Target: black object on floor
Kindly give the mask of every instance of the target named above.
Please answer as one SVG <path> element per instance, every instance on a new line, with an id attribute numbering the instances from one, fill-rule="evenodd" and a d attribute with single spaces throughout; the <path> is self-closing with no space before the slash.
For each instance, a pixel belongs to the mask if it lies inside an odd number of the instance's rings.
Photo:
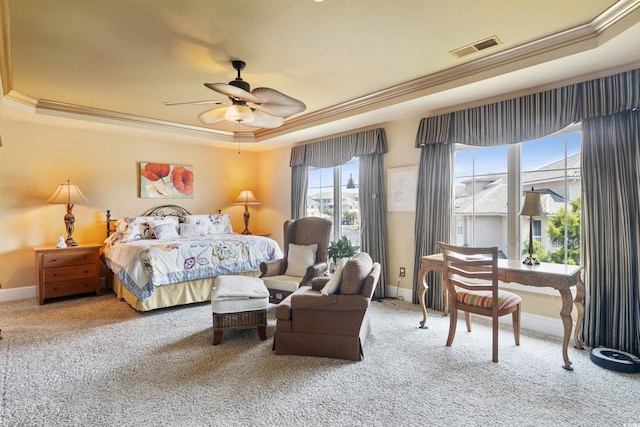
<path id="1" fill-rule="evenodd" d="M 631 373 L 636 373 L 640 372 L 640 358 L 631 354 L 617 350 L 603 347 L 598 347 L 591 350 L 590 358 L 592 362 L 606 369 L 622 372 Z"/>

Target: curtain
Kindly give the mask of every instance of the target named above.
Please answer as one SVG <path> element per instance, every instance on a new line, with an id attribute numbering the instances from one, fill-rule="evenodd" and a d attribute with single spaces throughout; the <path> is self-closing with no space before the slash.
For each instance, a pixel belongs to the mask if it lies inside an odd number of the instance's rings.
<path id="1" fill-rule="evenodd" d="M 380 262 L 383 272 L 387 272 L 387 255 L 386 251 L 387 237 L 386 204 L 386 195 L 384 189 L 384 167 L 382 155 L 364 155 L 359 157 L 360 162 L 359 175 L 359 196 L 361 211 L 361 250 L 370 254 L 373 259 Z M 386 275 L 382 273 L 374 294 L 378 298 L 385 298 Z"/>
<path id="2" fill-rule="evenodd" d="M 308 179 L 308 168 L 305 163 L 305 151 L 304 146 L 292 147 L 290 164 L 292 169 L 291 180 L 291 219 L 299 219 L 305 216 L 305 203 L 307 195 Z"/>
<path id="3" fill-rule="evenodd" d="M 417 191 L 415 234 L 415 245 L 416 261 L 414 265 L 414 271 L 413 304 L 418 302 L 417 294 L 421 291 L 422 283 L 417 282 L 420 265 L 420 256 L 437 252 L 436 242 L 441 241 L 448 242 L 450 238 L 452 198 L 452 182 L 453 144 L 430 144 L 422 148 L 419 167 Z M 426 297 L 427 305 L 437 310 L 444 310 L 443 293 L 441 275 L 430 271 L 426 279 L 429 286 Z"/>
<path id="4" fill-rule="evenodd" d="M 387 240 L 386 213 L 386 199 L 384 195 L 384 169 L 383 156 L 388 150 L 384 129 L 379 128 L 294 147 L 292 151 L 290 165 L 292 169 L 292 216 L 304 217 L 308 179 L 308 167 L 317 167 L 321 168 L 338 166 L 348 162 L 356 155 L 360 158 L 360 167 L 359 178 L 360 182 L 359 195 L 362 222 L 361 233 L 361 250 L 368 253 L 373 259 L 381 264 L 382 272 L 375 294 L 377 298 L 383 298 L 386 284 L 387 256 L 385 248 Z"/>
<path id="5" fill-rule="evenodd" d="M 582 174 L 584 178 L 583 200 L 582 243 L 585 270 L 584 279 L 587 295 L 585 310 L 585 341 L 588 346 L 606 342 L 638 352 L 638 320 L 640 309 L 638 302 L 637 215 L 639 210 L 637 194 L 640 190 L 635 172 L 640 166 L 637 155 L 637 110 L 640 106 L 640 68 L 630 71 L 535 94 L 421 120 L 416 139 L 416 146 L 431 150 L 430 145 L 454 142 L 482 146 L 516 143 L 545 136 L 574 122 L 583 121 L 587 129 L 584 133 L 585 144 Z M 425 215 L 416 215 L 416 240 L 437 238 L 426 234 L 431 218 Z M 443 170 L 425 168 L 419 177 L 429 183 L 436 183 Z M 419 265 L 419 259 L 436 241 L 430 241 L 416 246 L 415 261 Z M 624 199 L 629 210 L 624 213 L 615 207 Z M 609 339 L 604 337 L 612 334 L 617 337 Z M 621 114 L 636 109 L 636 113 Z M 614 227 L 612 221 L 622 221 Z M 418 203 L 424 194 L 418 194 Z M 636 283 L 630 282 L 632 274 Z M 619 240 L 613 244 L 607 240 Z"/>
<path id="6" fill-rule="evenodd" d="M 583 123 L 582 171 L 583 179 L 582 191 L 584 279 L 587 284 L 585 323 L 583 332 L 586 344 L 593 347 L 602 346 L 613 348 L 640 355 L 640 252 L 638 248 L 640 236 L 640 111 L 636 110 L 612 115 L 587 119 Z"/>

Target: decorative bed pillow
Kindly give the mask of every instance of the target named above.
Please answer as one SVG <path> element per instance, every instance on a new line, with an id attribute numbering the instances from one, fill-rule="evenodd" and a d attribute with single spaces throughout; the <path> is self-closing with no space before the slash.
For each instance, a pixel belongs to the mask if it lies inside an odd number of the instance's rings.
<path id="1" fill-rule="evenodd" d="M 335 271 L 329 280 L 325 285 L 320 291 L 322 295 L 326 295 L 337 294 L 339 290 L 340 286 L 343 268 L 346 263 L 346 259 L 341 259 L 338 264 Z"/>
<path id="2" fill-rule="evenodd" d="M 193 224 L 180 223 L 179 226 L 179 233 L 181 237 L 188 238 L 192 238 L 197 236 L 196 231 L 196 226 L 197 225 Z"/>
<path id="3" fill-rule="evenodd" d="M 316 254 L 318 244 L 306 245 L 298 245 L 290 243 L 289 245 L 287 259 L 287 267 L 285 275 L 290 276 L 303 277 L 306 273 L 307 268 L 315 264 Z"/>
<path id="4" fill-rule="evenodd" d="M 126 242 L 144 239 L 155 239 L 155 236 L 151 230 L 150 225 L 148 221 L 148 217 L 123 217 L 118 220 L 116 224 L 116 231 L 120 237 L 120 242 Z"/>
<path id="5" fill-rule="evenodd" d="M 175 222 L 177 228 L 178 221 L 176 217 L 169 216 L 165 217 L 151 217 L 124 217 L 119 219 L 116 224 L 116 231 L 120 237 L 120 242 L 126 242 L 144 239 L 155 239 L 156 237 L 151 227 L 151 221 L 161 219 L 168 219 Z"/>
<path id="6" fill-rule="evenodd" d="M 205 214 L 201 215 L 188 215 L 184 217 L 185 224 L 194 224 L 196 229 L 195 234 L 198 235 L 203 235 L 223 233 L 233 233 L 229 214 Z"/>
<path id="7" fill-rule="evenodd" d="M 155 236 L 158 240 L 167 240 L 174 239 L 179 237 L 178 232 L 178 222 L 173 219 L 174 218 L 167 217 L 163 218 L 156 218 L 148 219 L 152 230 Z"/>

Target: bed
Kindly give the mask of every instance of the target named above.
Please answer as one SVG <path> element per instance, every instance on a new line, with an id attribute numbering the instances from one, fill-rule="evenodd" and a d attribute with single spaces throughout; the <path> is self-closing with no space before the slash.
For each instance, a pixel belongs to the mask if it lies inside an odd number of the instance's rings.
<path id="1" fill-rule="evenodd" d="M 214 280 L 216 276 L 238 274 L 256 277 L 260 275 L 259 267 L 261 262 L 282 258 L 284 254 L 276 241 L 267 237 L 233 233 L 228 214 L 212 214 L 194 215 L 178 205 L 164 205 L 152 209 L 136 217 L 111 218 L 110 211 L 107 211 L 107 235 L 102 256 L 104 262 L 112 274 L 108 281 L 117 297 L 123 299 L 136 310 L 143 311 L 210 300 Z"/>

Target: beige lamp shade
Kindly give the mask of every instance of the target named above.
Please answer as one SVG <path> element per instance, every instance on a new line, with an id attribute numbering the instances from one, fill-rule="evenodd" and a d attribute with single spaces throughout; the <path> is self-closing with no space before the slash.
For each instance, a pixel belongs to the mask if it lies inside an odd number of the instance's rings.
<path id="1" fill-rule="evenodd" d="M 529 217 L 529 235 L 528 256 L 523 261 L 524 264 L 529 265 L 535 265 L 540 263 L 534 254 L 533 237 L 533 217 L 541 217 L 545 216 L 541 203 L 540 193 L 533 190 L 533 188 L 529 191 L 525 192 L 525 199 L 520 215 Z"/>
<path id="2" fill-rule="evenodd" d="M 83 204 L 88 202 L 87 197 L 82 192 L 77 185 L 73 184 L 72 185 L 68 179 L 67 183 L 60 184 L 56 191 L 53 194 L 47 201 L 48 203 L 59 204 L 65 204 L 67 212 L 64 218 L 65 227 L 67 232 L 67 238 L 65 242 L 67 246 L 75 246 L 77 245 L 72 236 L 74 229 L 75 217 L 72 211 L 74 204 Z"/>
<path id="3" fill-rule="evenodd" d="M 236 205 L 258 205 L 259 203 L 258 201 L 252 192 L 253 191 L 247 190 L 242 190 L 235 202 L 233 203 Z"/>
<path id="4" fill-rule="evenodd" d="M 520 214 L 521 216 L 540 217 L 545 216 L 541 203 L 540 193 L 535 191 L 525 191 L 525 200 L 522 208 Z"/>
<path id="5" fill-rule="evenodd" d="M 47 201 L 48 203 L 73 205 L 74 204 L 83 204 L 88 202 L 87 198 L 82 192 L 77 185 L 71 184 L 68 180 L 67 183 L 60 184 L 57 189 L 53 194 Z"/>
<path id="6" fill-rule="evenodd" d="M 251 234 L 248 228 L 249 221 L 250 215 L 248 208 L 249 205 L 258 205 L 259 203 L 253 193 L 249 190 L 244 189 L 239 195 L 237 199 L 234 203 L 234 205 L 245 205 L 244 219 L 245 230 L 241 233 L 246 235 Z"/>

